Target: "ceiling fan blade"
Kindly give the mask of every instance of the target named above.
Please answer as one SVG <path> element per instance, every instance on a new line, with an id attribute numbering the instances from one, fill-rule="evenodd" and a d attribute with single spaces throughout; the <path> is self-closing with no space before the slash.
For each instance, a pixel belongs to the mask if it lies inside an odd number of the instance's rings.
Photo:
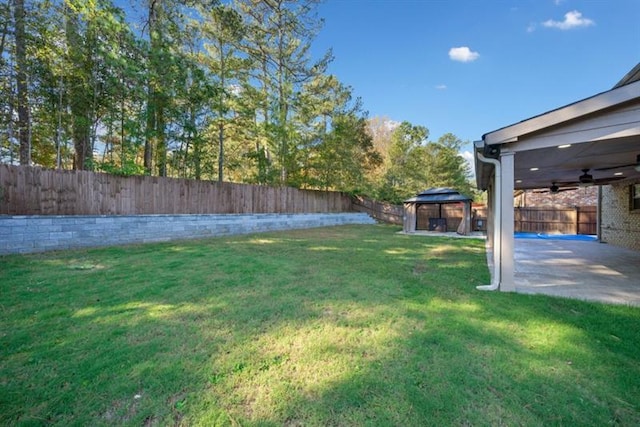
<path id="1" fill-rule="evenodd" d="M 560 192 L 569 191 L 573 191 L 578 189 L 578 187 L 572 187 L 568 188 L 561 188 L 557 191 Z"/>
<path id="2" fill-rule="evenodd" d="M 613 177 L 598 179 L 594 180 L 593 184 L 598 185 L 605 185 L 615 181 L 621 180 L 626 178 L 623 176 L 616 176 L 618 177 Z"/>
<path id="3" fill-rule="evenodd" d="M 560 190 L 571 187 L 574 188 L 579 188 L 580 184 L 580 182 L 578 181 L 568 181 L 564 182 L 560 182 L 556 184 L 560 187 Z"/>
<path id="4" fill-rule="evenodd" d="M 598 168 L 592 169 L 595 171 L 604 171 L 622 168 L 637 166 L 637 163 L 632 163 L 630 164 L 622 165 L 607 167 L 602 168 Z"/>

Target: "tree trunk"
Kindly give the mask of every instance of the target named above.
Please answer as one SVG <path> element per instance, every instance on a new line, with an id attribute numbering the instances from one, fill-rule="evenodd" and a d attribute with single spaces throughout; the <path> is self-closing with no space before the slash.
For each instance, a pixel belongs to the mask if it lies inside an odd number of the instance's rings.
<path id="1" fill-rule="evenodd" d="M 153 157 L 153 148 L 155 140 L 154 136 L 156 127 L 155 121 L 156 117 L 155 116 L 154 105 L 153 84 L 150 78 L 147 97 L 146 120 L 145 140 L 144 147 L 144 158 L 143 163 L 146 174 L 151 175 L 152 171 Z"/>
<path id="2" fill-rule="evenodd" d="M 157 77 L 155 74 L 155 65 L 157 62 L 156 56 L 157 32 L 157 9 L 158 5 L 155 0 L 149 0 L 148 19 L 150 46 L 148 55 L 147 86 L 146 124 L 144 151 L 144 167 L 145 171 L 148 175 L 152 175 L 153 161 L 153 155 L 156 137 L 157 124 L 156 99 L 156 93 Z"/>
<path id="3" fill-rule="evenodd" d="M 8 29 L 10 18 L 9 20 L 10 13 L 8 3 L 5 6 L 6 15 L 3 10 L 2 16 L 4 19 L 4 23 L 0 40 L 0 64 L 5 61 L 3 56 L 5 44 L 7 37 L 8 33 Z"/>
<path id="4" fill-rule="evenodd" d="M 218 173 L 218 181 L 223 183 L 224 150 L 224 122 L 223 122 L 225 98 L 225 75 L 226 71 L 225 66 L 225 59 L 224 55 L 223 44 L 221 40 L 219 40 L 220 66 L 221 90 L 221 94 L 219 116 L 220 123 L 219 124 L 219 138 Z"/>
<path id="5" fill-rule="evenodd" d="M 218 181 L 223 183 L 223 175 L 224 153 L 224 123 L 221 121 L 219 125 L 219 146 L 218 169 Z"/>
<path id="6" fill-rule="evenodd" d="M 280 165 L 281 169 L 280 177 L 281 185 L 286 185 L 287 177 L 288 142 L 287 139 L 287 116 L 285 95 L 284 88 L 285 72 L 283 63 L 284 59 L 284 45 L 283 22 L 282 11 L 278 8 L 278 85 L 279 121 L 278 126 L 280 131 L 279 139 L 280 137 Z"/>
<path id="7" fill-rule="evenodd" d="M 16 62 L 17 109 L 18 113 L 19 143 L 19 156 L 21 165 L 29 165 L 31 162 L 30 120 L 30 114 L 28 100 L 28 93 L 26 53 L 25 17 L 24 0 L 15 0 L 14 4 L 15 34 Z"/>
<path id="8" fill-rule="evenodd" d="M 155 147 L 158 176 L 165 177 L 167 176 L 167 152 L 166 139 L 164 131 L 165 127 L 164 104 L 164 95 L 156 93 L 157 97 L 154 101 L 156 104 L 156 126 L 155 133 L 156 145 Z"/>
<path id="9" fill-rule="evenodd" d="M 144 152 L 144 167 L 147 174 L 152 174 L 154 159 L 158 176 L 166 176 L 167 171 L 166 158 L 165 116 L 166 96 L 163 90 L 163 86 L 161 77 L 166 71 L 162 69 L 168 65 L 163 63 L 162 30 L 161 26 L 163 17 L 162 0 L 149 0 L 148 21 L 150 44 L 148 63 L 147 124 Z"/>
<path id="10" fill-rule="evenodd" d="M 92 155 L 91 142 L 91 113 L 92 107 L 91 103 L 92 89 L 87 83 L 91 65 L 87 60 L 87 54 L 84 49 L 84 41 L 79 31 L 78 15 L 72 11 L 66 22 L 66 35 L 70 60 L 75 64 L 76 68 L 70 74 L 70 83 L 68 87 L 72 126 L 72 136 L 75 154 L 74 159 L 74 170 L 87 170 L 91 168 Z"/>

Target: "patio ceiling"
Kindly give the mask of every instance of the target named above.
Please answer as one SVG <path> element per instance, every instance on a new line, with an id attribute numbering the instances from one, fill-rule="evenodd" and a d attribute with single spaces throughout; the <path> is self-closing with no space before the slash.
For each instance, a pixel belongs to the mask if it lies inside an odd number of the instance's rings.
<path id="1" fill-rule="evenodd" d="M 573 144 L 569 147 L 559 148 L 559 146 L 531 150 L 515 154 L 514 163 L 515 189 L 524 189 L 547 188 L 554 183 L 560 187 L 564 187 L 581 185 L 579 178 L 585 169 L 599 186 L 623 179 L 640 177 L 640 171 L 635 170 L 633 164 L 640 153 L 640 137 L 635 137 L 617 138 L 611 139 L 604 142 L 588 142 L 577 144 Z M 607 170 L 598 170 L 603 168 Z"/>
<path id="2" fill-rule="evenodd" d="M 640 63 L 611 90 L 486 134 L 481 141 L 476 142 L 476 150 L 488 157 L 497 158 L 500 152 L 514 151 L 514 189 L 548 188 L 554 183 L 560 187 L 570 187 L 581 185 L 579 177 L 586 172 L 593 177 L 596 185 L 602 185 L 621 180 L 640 178 L 640 171 L 635 167 L 640 155 Z M 493 165 L 476 161 L 476 175 L 479 188 L 486 189 L 491 178 Z"/>

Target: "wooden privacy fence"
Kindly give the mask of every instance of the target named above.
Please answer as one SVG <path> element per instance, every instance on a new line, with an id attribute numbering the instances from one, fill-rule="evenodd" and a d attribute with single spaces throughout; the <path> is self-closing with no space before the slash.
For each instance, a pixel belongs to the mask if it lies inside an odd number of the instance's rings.
<path id="1" fill-rule="evenodd" d="M 359 212 L 363 212 L 368 214 L 374 218 L 387 223 L 402 225 L 403 223 L 403 219 L 404 211 L 402 206 L 381 202 L 359 196 L 354 196 L 352 200 L 353 209 Z"/>
<path id="2" fill-rule="evenodd" d="M 515 232 L 561 233 L 559 234 L 597 234 L 597 208 L 594 206 L 586 206 L 582 207 L 537 207 L 515 208 L 514 216 L 515 222 Z"/>
<path id="3" fill-rule="evenodd" d="M 515 208 L 514 216 L 515 220 L 514 227 L 516 232 L 557 233 L 562 234 L 597 234 L 597 210 L 596 206 L 564 207 L 551 206 L 553 207 L 535 207 Z M 447 222 L 447 231 L 456 231 L 462 219 L 463 213 L 462 204 L 422 204 L 417 207 L 416 230 L 429 230 L 429 218 L 445 218 Z M 353 208 L 358 211 L 367 213 L 378 220 L 394 224 L 402 225 L 403 221 L 404 211 L 402 206 L 387 204 L 358 196 L 353 198 Z M 482 205 L 472 205 L 472 231 L 486 231 L 488 211 L 487 207 Z"/>
<path id="4" fill-rule="evenodd" d="M 515 208 L 514 215 L 514 228 L 516 232 L 557 233 L 562 234 L 597 234 L 597 210 L 596 206 L 564 207 L 551 206 L 553 207 L 537 207 Z M 456 231 L 462 219 L 463 209 L 461 205 L 455 204 L 422 204 L 417 207 L 416 230 L 428 230 L 430 218 L 446 218 L 447 231 Z M 473 205 L 472 210 L 473 216 L 472 230 L 486 231 L 487 223 L 487 210 L 485 206 Z"/>
<path id="5" fill-rule="evenodd" d="M 0 214 L 11 215 L 125 215 L 148 214 L 210 214 L 233 213 L 323 213 L 352 211 L 350 197 L 344 193 L 294 189 L 287 187 L 277 187 L 145 176 L 125 177 L 85 171 L 48 170 L 40 168 L 0 164 Z"/>

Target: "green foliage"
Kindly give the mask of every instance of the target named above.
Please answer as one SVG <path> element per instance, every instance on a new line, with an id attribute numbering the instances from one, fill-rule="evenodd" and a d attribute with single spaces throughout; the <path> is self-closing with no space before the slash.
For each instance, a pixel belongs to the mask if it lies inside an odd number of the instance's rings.
<path id="1" fill-rule="evenodd" d="M 429 133 L 426 127 L 413 125 L 407 122 L 402 122 L 394 131 L 391 137 L 392 141 L 389 150 L 387 169 L 384 186 L 392 195 L 394 201 L 398 202 L 411 196 L 424 187 L 427 178 L 423 173 L 425 166 L 424 162 L 430 161 L 425 154 L 426 139 Z"/>
<path id="2" fill-rule="evenodd" d="M 435 187 L 444 187 L 453 188 L 465 195 L 475 196 L 474 187 L 470 180 L 470 171 L 465 159 L 459 154 L 464 143 L 454 135 L 449 133 L 439 138 L 437 142 L 432 142 L 427 140 L 429 133 L 425 127 L 413 125 L 407 122 L 400 123 L 387 137 L 388 141 L 376 141 L 382 151 L 381 155 L 384 161 L 375 175 L 376 179 L 372 194 L 375 198 L 397 204 L 425 189 Z M 382 127 L 378 124 L 378 130 Z"/>
<path id="3" fill-rule="evenodd" d="M 271 167 L 278 169 L 278 184 L 286 185 L 297 179 L 293 176 L 301 166 L 299 162 L 299 146 L 307 140 L 306 136 L 299 132 L 295 117 L 299 112 L 298 102 L 304 83 L 323 75 L 329 62 L 332 58 L 330 51 L 314 62 L 310 54 L 311 44 L 322 23 L 314 13 L 318 0 L 293 1 L 285 0 L 274 2 L 256 2 L 248 0 L 236 1 L 238 9 L 245 19 L 246 35 L 242 42 L 242 48 L 255 66 L 254 79 L 259 87 L 260 97 L 255 105 L 256 121 L 261 122 L 268 137 L 264 142 L 271 155 Z"/>
<path id="4" fill-rule="evenodd" d="M 214 179 L 366 193 L 396 202 L 428 186 L 444 184 L 465 190 L 464 169 L 454 151 L 461 146 L 454 138 L 427 144 L 428 129 L 407 123 L 401 124 L 389 140 L 381 144 L 378 136 L 371 134 L 361 100 L 353 98 L 352 90 L 326 71 L 332 57 L 331 51 L 314 57 L 312 47 L 323 21 L 317 16 L 318 0 L 292 1 L 238 0 L 230 2 L 207 1 L 135 0 L 125 9 L 115 0 L 51 0 L 0 3 L 0 29 L 3 42 L 0 63 L 0 95 L 5 100 L 0 115 L 0 154 L 2 161 L 18 161 L 23 146 L 36 164 L 49 167 L 101 170 L 125 174 L 141 173 L 199 179 Z M 24 3 L 24 37 L 16 37 L 16 5 Z M 17 90 L 17 61 L 27 77 Z M 30 108 L 17 111 L 27 98 Z M 18 62 L 18 49 L 25 56 Z"/>
<path id="5" fill-rule="evenodd" d="M 109 161 L 100 163 L 98 167 L 100 171 L 111 174 L 124 176 L 144 175 L 144 169 L 142 165 L 136 164 L 133 160 L 129 160 L 122 164 L 116 164 Z"/>
<path id="6" fill-rule="evenodd" d="M 427 149 L 431 152 L 428 157 L 432 159 L 426 166 L 428 171 L 429 183 L 429 187 L 449 187 L 454 188 L 464 194 L 471 196 L 473 195 L 473 189 L 470 179 L 471 173 L 468 165 L 465 160 L 460 154 L 463 142 L 453 134 L 449 133 L 439 138 L 436 143 L 429 143 Z"/>
<path id="7" fill-rule="evenodd" d="M 368 174 L 382 161 L 373 146 L 372 139 L 367 130 L 367 122 L 359 99 L 352 100 L 351 89 L 341 84 L 334 75 L 316 77 L 304 85 L 297 99 L 298 112 L 293 119 L 297 126 L 302 142 L 298 146 L 298 164 L 302 165 L 292 177 L 296 186 L 353 192 L 357 189 L 369 188 Z"/>

